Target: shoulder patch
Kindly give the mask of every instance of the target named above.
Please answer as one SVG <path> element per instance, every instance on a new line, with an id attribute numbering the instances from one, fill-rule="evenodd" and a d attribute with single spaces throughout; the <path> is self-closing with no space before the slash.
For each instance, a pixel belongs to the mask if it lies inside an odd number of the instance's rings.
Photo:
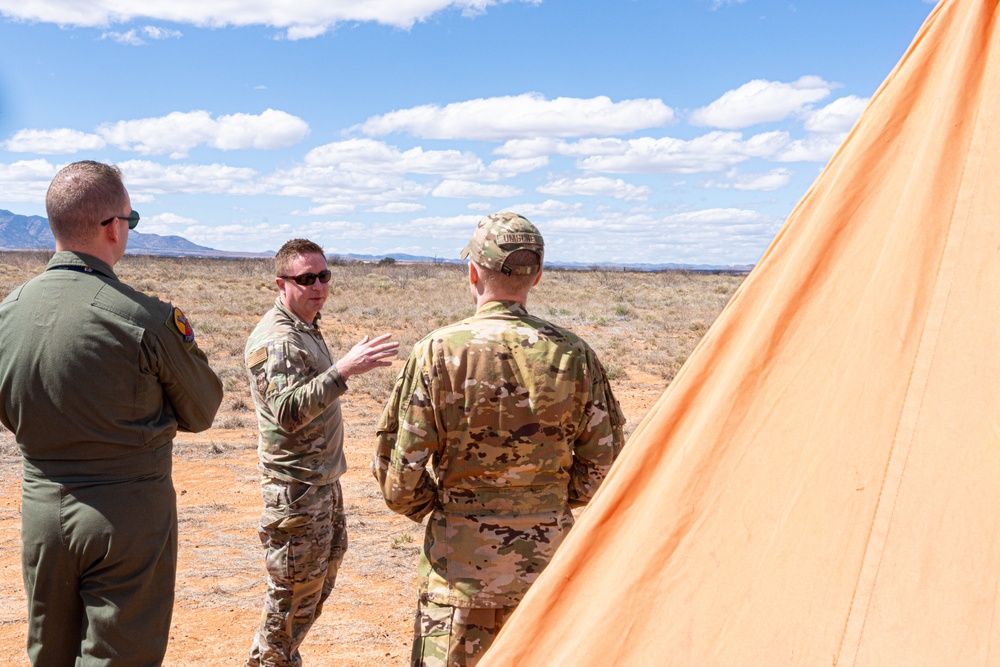
<path id="1" fill-rule="evenodd" d="M 247 357 L 246 361 L 248 368 L 252 368 L 266 361 L 268 357 L 268 351 L 266 345 L 255 350 Z"/>
<path id="2" fill-rule="evenodd" d="M 175 329 L 182 337 L 185 343 L 190 343 L 194 341 L 194 332 L 187 318 L 179 308 L 174 307 L 168 321 L 173 323 Z"/>

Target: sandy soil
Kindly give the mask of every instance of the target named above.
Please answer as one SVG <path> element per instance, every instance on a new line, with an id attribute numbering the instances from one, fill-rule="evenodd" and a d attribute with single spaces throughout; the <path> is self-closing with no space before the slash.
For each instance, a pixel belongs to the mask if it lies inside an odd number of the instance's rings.
<path id="1" fill-rule="evenodd" d="M 264 584 L 262 552 L 256 530 L 261 503 L 256 479 L 256 431 L 214 429 L 199 435 L 181 434 L 175 444 L 174 481 L 178 496 L 180 545 L 176 597 L 169 647 L 164 664 L 170 667 L 200 665 L 240 667 L 258 621 Z M 350 470 L 342 480 L 349 523 L 350 546 L 334 592 L 301 649 L 305 664 L 340 666 L 391 666 L 407 664 L 415 596 L 415 571 L 423 530 L 419 525 L 386 510 L 368 468 L 373 445 L 372 437 L 381 406 L 366 395 L 349 394 L 343 399 L 348 436 L 346 451 Z M 0 651 L 5 666 L 29 665 L 25 656 L 25 604 L 20 571 L 20 459 L 9 432 L 0 432 Z M 663 379 L 633 371 L 614 385 L 632 429 L 663 390 Z"/>

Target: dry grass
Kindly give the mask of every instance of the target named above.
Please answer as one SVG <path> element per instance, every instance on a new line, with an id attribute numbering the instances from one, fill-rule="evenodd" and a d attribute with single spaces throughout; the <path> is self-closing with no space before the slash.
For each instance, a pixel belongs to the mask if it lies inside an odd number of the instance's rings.
<path id="1" fill-rule="evenodd" d="M 115 268 L 122 281 L 183 308 L 196 332 L 196 338 L 225 384 L 225 398 L 212 430 L 200 435 L 181 434 L 175 443 L 180 545 L 175 622 L 166 664 L 236 664 L 248 645 L 262 595 L 263 565 L 256 527 L 260 504 L 256 465 L 256 422 L 242 355 L 246 337 L 277 296 L 270 260 L 221 260 L 128 256 Z M 579 334 L 592 345 L 607 368 L 632 430 L 671 380 L 744 277 L 683 272 L 641 273 L 551 270 L 530 295 L 529 310 Z M 354 379 L 344 403 L 349 473 L 342 479 L 351 539 L 349 558 L 330 603 L 330 621 L 316 624 L 305 646 L 311 662 L 349 665 L 400 664 L 405 660 L 416 558 L 422 538 L 422 527 L 388 512 L 367 470 L 375 424 L 401 362 Z M 330 351 L 337 357 L 365 334 L 394 333 L 404 358 L 414 343 L 434 328 L 473 314 L 464 267 L 451 265 L 377 265 L 334 262 L 330 296 L 321 321 Z M 10 584 L 0 587 L 0 647 L 18 653 L 23 645 L 23 601 L 17 557 L 18 549 L 20 457 L 9 433 L 0 431 L 0 542 L 9 556 L 0 565 Z M 49 252 L 0 253 L 0 297 L 44 269 Z M 349 657 L 338 650 L 351 646 Z"/>

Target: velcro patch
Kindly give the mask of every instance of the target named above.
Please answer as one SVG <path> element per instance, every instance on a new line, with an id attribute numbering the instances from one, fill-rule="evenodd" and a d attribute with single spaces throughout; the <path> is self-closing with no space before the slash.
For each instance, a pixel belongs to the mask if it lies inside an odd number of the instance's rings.
<path id="1" fill-rule="evenodd" d="M 246 358 L 247 367 L 252 368 L 266 361 L 268 356 L 267 346 L 261 347 L 255 350 Z"/>
<path id="2" fill-rule="evenodd" d="M 172 321 L 176 329 L 182 337 L 185 343 L 190 343 L 194 341 L 194 332 L 187 318 L 179 308 L 175 307 L 172 314 Z"/>

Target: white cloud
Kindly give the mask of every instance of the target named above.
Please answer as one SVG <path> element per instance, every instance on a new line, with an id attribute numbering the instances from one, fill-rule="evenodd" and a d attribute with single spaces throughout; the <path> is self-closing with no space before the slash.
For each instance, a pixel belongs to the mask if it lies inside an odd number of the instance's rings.
<path id="1" fill-rule="evenodd" d="M 100 126 L 96 131 L 105 141 L 121 149 L 148 155 L 170 154 L 173 159 L 184 157 L 193 148 L 203 145 L 223 150 L 250 149 L 268 150 L 288 147 L 302 140 L 309 132 L 308 124 L 300 118 L 282 111 L 268 109 L 258 115 L 240 113 L 220 116 L 214 120 L 208 111 L 173 112 L 165 116 L 125 121 Z"/>
<path id="2" fill-rule="evenodd" d="M 54 165 L 43 159 L 19 161 L 8 164 L 0 163 L 0 200 L 23 202 L 39 202 L 44 201 L 46 192 L 51 181 L 61 165 Z"/>
<path id="3" fill-rule="evenodd" d="M 794 82 L 788 83 L 763 80 L 753 80 L 736 89 L 727 92 L 707 106 L 694 110 L 689 117 L 691 125 L 736 129 L 759 123 L 779 121 L 808 109 L 809 105 L 828 96 L 833 85 L 816 76 L 804 76 Z"/>
<path id="4" fill-rule="evenodd" d="M 734 208 L 713 208 L 701 210 L 682 212 L 663 217 L 662 222 L 669 223 L 726 224 L 742 224 L 768 222 L 772 221 L 772 218 L 756 211 Z"/>
<path id="5" fill-rule="evenodd" d="M 450 139 L 501 140 L 523 137 L 543 137 L 606 136 L 631 132 L 674 122 L 674 112 L 660 100 L 648 99 L 625 100 L 615 103 L 605 96 L 587 99 L 563 97 L 549 100 L 537 92 L 520 95 L 469 100 L 444 106 L 426 105 L 396 111 L 370 118 L 357 128 L 369 136 L 379 136 L 399 132 L 405 132 L 421 138 Z"/>
<path id="6" fill-rule="evenodd" d="M 342 171 L 334 167 L 301 166 L 277 171 L 262 178 L 262 183 L 268 193 L 288 196 L 309 197 L 322 204 L 335 204 L 352 203 L 358 205 L 369 203 L 379 204 L 391 201 L 420 199 L 430 194 L 431 186 L 406 179 L 391 173 L 384 174 Z"/>
<path id="7" fill-rule="evenodd" d="M 726 189 L 730 188 L 743 191 L 773 191 L 786 187 L 791 181 L 792 171 L 785 168 L 777 168 L 764 173 L 744 174 L 735 169 L 727 173 L 727 181 L 721 182 L 710 181 L 706 183 L 706 187 Z"/>
<path id="8" fill-rule="evenodd" d="M 102 34 L 101 39 L 110 39 L 119 43 L 135 46 L 139 46 L 146 43 L 144 38 L 155 40 L 162 40 L 183 37 L 180 31 L 153 26 L 146 26 L 139 29 L 133 29 L 123 32 L 107 31 Z"/>
<path id="9" fill-rule="evenodd" d="M 332 215 L 336 216 L 345 215 L 352 213 L 358 208 L 354 203 L 333 203 L 331 204 L 326 204 L 311 208 L 306 211 L 292 211 L 293 215 L 314 216 L 327 216 Z"/>
<path id="10" fill-rule="evenodd" d="M 370 22 L 406 29 L 444 10 L 457 10 L 468 16 L 484 13 L 490 7 L 513 0 L 358 0 L 299 0 L 293 3 L 282 0 L 258 0 L 251 2 L 228 0 L 209 2 L 202 0 L 147 0 L 141 3 L 116 0 L 92 0 L 85 2 L 67 2 L 63 0 L 35 0 L 31 2 L 16 0 L 0 0 L 0 14 L 11 18 L 70 26 L 104 27 L 111 24 L 143 19 L 210 27 L 264 25 L 286 30 L 288 39 L 305 39 L 323 34 L 341 22 Z M 519 0 L 529 4 L 539 4 L 542 0 Z"/>
<path id="11" fill-rule="evenodd" d="M 497 178 L 508 178 L 522 174 L 532 172 L 547 166 L 549 164 L 549 160 L 547 156 L 539 156 L 541 157 L 519 158 L 503 158 L 495 160 L 488 165 L 487 172 Z"/>
<path id="12" fill-rule="evenodd" d="M 24 129 L 17 132 L 6 141 L 0 143 L 0 147 L 10 152 L 23 153 L 50 154 L 71 154 L 80 151 L 95 151 L 103 149 L 107 143 L 99 136 L 65 128 L 50 130 L 40 130 Z"/>
<path id="13" fill-rule="evenodd" d="M 816 134 L 801 140 L 796 140 L 791 142 L 779 152 L 774 155 L 773 160 L 781 162 L 827 162 L 833 155 L 846 137 L 847 132 L 839 134 Z"/>
<path id="14" fill-rule="evenodd" d="M 427 208 L 424 205 L 415 203 L 397 202 L 381 205 L 370 208 L 369 211 L 375 213 L 401 214 L 421 212 Z"/>
<path id="15" fill-rule="evenodd" d="M 446 198 L 499 198 L 519 196 L 523 191 L 516 187 L 512 186 L 483 184 L 465 181 L 449 180 L 442 181 L 432 192 L 432 196 Z"/>
<path id="16" fill-rule="evenodd" d="M 131 193 L 133 189 L 139 194 L 145 195 L 156 194 L 216 194 L 247 195 L 260 194 L 264 191 L 258 181 L 258 174 L 254 169 L 234 167 L 222 164 L 194 165 L 165 165 L 143 160 L 131 160 L 119 163 L 126 186 Z"/>
<path id="17" fill-rule="evenodd" d="M 333 167 L 346 172 L 377 173 L 405 173 L 476 176 L 484 170 L 481 160 L 473 153 L 454 150 L 436 150 L 424 151 L 420 146 L 404 151 L 379 141 L 367 139 L 352 139 L 328 144 L 310 150 L 303 161 L 309 167 Z"/>
<path id="18" fill-rule="evenodd" d="M 186 234 L 188 230 L 200 224 L 197 219 L 182 216 L 172 213 L 166 212 L 146 217 L 142 217 L 140 231 L 144 233 L 153 233 L 163 235 L 182 235 Z"/>
<path id="19" fill-rule="evenodd" d="M 602 153 L 579 160 L 578 166 L 583 170 L 611 173 L 698 173 L 724 170 L 751 157 L 766 158 L 775 154 L 788 144 L 789 138 L 786 132 L 771 132 L 755 135 L 744 141 L 742 134 L 734 132 L 712 132 L 688 141 L 668 137 L 657 139 L 647 137 L 619 142 L 616 151 L 611 151 L 611 143 L 601 144 Z"/>
<path id="20" fill-rule="evenodd" d="M 540 203 L 530 203 L 518 204 L 507 208 L 531 220 L 537 217 L 545 218 L 557 215 L 565 215 L 582 210 L 583 206 L 581 202 L 569 202 L 550 199 Z"/>
<path id="21" fill-rule="evenodd" d="M 803 127 L 809 132 L 830 133 L 841 133 L 848 132 L 853 126 L 857 119 L 867 106 L 869 99 L 851 95 L 837 99 L 824 107 L 809 114 Z"/>
<path id="22" fill-rule="evenodd" d="M 566 178 L 553 181 L 537 188 L 539 193 L 556 196 L 607 196 L 628 201 L 635 201 L 646 200 L 653 191 L 649 186 L 637 186 L 627 183 L 621 179 L 612 179 L 604 177 L 590 177 L 584 178 L 570 179 Z"/>

